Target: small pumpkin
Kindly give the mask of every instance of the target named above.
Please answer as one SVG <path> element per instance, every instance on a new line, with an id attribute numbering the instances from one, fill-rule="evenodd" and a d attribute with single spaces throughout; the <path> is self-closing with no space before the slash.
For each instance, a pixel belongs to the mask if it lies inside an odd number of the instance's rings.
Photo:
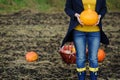
<path id="1" fill-rule="evenodd" d="M 83 24 L 88 26 L 95 25 L 97 23 L 98 19 L 98 13 L 97 15 L 96 11 L 92 10 L 90 8 L 86 10 L 85 9 L 82 13 L 81 11 L 80 18 L 81 22 L 83 22 Z"/>
<path id="2" fill-rule="evenodd" d="M 98 62 L 103 62 L 103 59 L 104 61 L 106 54 L 105 56 L 105 51 L 103 49 L 99 49 L 98 52 Z"/>
<path id="3" fill-rule="evenodd" d="M 32 51 L 28 52 L 27 52 L 25 56 L 26 60 L 26 61 L 31 62 L 36 61 L 38 58 L 38 54 L 36 52 Z"/>
<path id="4" fill-rule="evenodd" d="M 72 53 L 76 53 L 76 50 L 74 46 L 73 47 L 71 51 Z"/>

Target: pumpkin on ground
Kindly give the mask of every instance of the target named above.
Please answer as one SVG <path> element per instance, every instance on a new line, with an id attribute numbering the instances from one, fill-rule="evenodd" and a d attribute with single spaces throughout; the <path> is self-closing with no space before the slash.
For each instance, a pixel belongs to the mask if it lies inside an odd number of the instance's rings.
<path id="1" fill-rule="evenodd" d="M 26 60 L 26 61 L 31 62 L 36 61 L 38 58 L 38 54 L 36 52 L 30 51 L 32 52 L 27 52 L 25 56 Z"/>
<path id="2" fill-rule="evenodd" d="M 81 11 L 80 18 L 81 22 L 85 25 L 90 26 L 95 25 L 97 23 L 98 19 L 98 15 L 94 10 L 88 9 L 86 11 L 85 9 L 82 13 Z"/>
<path id="3" fill-rule="evenodd" d="M 99 49 L 98 52 L 98 62 L 103 62 L 103 59 L 104 61 L 106 54 L 105 56 L 105 51 L 103 49 Z"/>

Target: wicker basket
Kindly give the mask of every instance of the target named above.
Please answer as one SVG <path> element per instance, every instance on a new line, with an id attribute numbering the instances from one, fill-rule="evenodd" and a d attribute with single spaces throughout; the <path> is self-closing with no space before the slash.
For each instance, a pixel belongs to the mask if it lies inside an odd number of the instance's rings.
<path id="1" fill-rule="evenodd" d="M 69 50 L 64 50 L 64 48 L 61 48 L 59 52 L 61 56 L 63 61 L 68 64 L 75 64 L 76 62 L 76 53 L 75 52 L 73 53 Z M 64 47 L 64 46 L 63 45 L 63 47 Z"/>

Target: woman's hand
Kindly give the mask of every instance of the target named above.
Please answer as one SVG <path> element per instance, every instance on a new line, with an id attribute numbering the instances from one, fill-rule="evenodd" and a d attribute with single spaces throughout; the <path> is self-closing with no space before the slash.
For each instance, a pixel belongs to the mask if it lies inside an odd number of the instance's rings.
<path id="1" fill-rule="evenodd" d="M 95 26 L 99 24 L 101 16 L 102 15 L 98 15 L 98 20 L 96 24 L 95 25 Z"/>
<path id="2" fill-rule="evenodd" d="M 80 15 L 77 13 L 75 13 L 75 16 L 80 24 L 83 25 L 84 25 L 80 19 Z"/>

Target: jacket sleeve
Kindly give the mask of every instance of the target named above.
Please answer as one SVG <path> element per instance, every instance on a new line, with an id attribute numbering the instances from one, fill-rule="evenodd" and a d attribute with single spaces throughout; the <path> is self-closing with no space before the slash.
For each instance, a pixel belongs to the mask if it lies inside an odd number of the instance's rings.
<path id="1" fill-rule="evenodd" d="M 75 15 L 75 11 L 73 9 L 72 0 L 66 0 L 65 9 L 64 10 L 67 15 L 71 18 L 74 19 L 75 18 L 74 13 Z"/>
<path id="2" fill-rule="evenodd" d="M 106 0 L 102 0 L 101 4 L 102 6 L 100 10 L 100 13 L 99 14 L 101 15 L 101 19 L 104 17 L 107 11 L 106 2 Z"/>

